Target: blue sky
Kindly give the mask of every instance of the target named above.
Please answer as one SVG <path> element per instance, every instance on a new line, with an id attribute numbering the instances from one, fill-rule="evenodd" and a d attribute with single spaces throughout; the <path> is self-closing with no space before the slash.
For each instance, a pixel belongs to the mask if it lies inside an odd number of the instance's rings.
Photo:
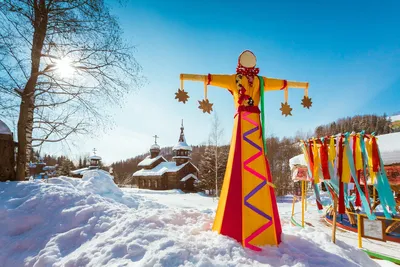
<path id="1" fill-rule="evenodd" d="M 283 100 L 283 92 L 270 92 L 266 94 L 267 128 L 269 136 L 293 136 L 296 132 L 313 130 L 317 125 L 328 123 L 341 117 L 359 114 L 391 114 L 400 111 L 400 21 L 398 17 L 400 2 L 386 0 L 383 5 L 375 1 L 224 1 L 144 1 L 132 0 L 122 6 L 112 3 L 112 11 L 118 18 L 124 31 L 124 37 L 136 47 L 135 55 L 141 65 L 148 82 L 141 90 L 127 96 L 123 107 L 110 109 L 114 119 L 114 129 L 96 138 L 84 137 L 79 139 L 79 149 L 74 149 L 76 154 L 88 152 L 95 146 L 107 163 L 131 157 L 146 152 L 153 142 L 152 135 L 156 134 L 160 136 L 159 142 L 161 146 L 172 146 L 178 141 L 180 120 L 184 119 L 186 137 L 190 144 L 199 144 L 207 140 L 212 116 L 202 113 L 197 107 L 197 101 L 203 98 L 203 85 L 186 81 L 185 88 L 191 99 L 184 105 L 176 101 L 173 96 L 179 85 L 179 73 L 218 74 L 231 74 L 235 72 L 238 56 L 243 50 L 250 49 L 256 54 L 261 75 L 271 77 L 297 81 L 306 81 L 310 83 L 309 94 L 314 103 L 312 109 L 306 110 L 300 105 L 303 94 L 302 90 L 294 89 L 289 91 L 289 102 L 293 109 L 293 117 L 283 117 L 280 113 L 280 104 Z M 221 88 L 209 87 L 209 98 L 218 114 L 225 130 L 224 142 L 229 143 L 232 129 L 234 110 L 230 93 Z"/>

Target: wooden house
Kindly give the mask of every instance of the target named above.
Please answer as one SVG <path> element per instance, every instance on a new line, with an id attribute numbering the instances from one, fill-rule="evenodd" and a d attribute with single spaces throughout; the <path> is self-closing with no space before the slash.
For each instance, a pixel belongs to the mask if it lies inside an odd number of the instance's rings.
<path id="1" fill-rule="evenodd" d="M 15 180 L 15 144 L 13 138 L 13 134 L 4 122 L 0 120 L 0 183 L 5 181 L 10 180 L 10 181 Z"/>
<path id="2" fill-rule="evenodd" d="M 155 136 L 155 143 L 150 148 L 150 155 L 137 165 L 143 169 L 136 171 L 133 175 L 137 180 L 137 184 L 139 188 L 158 190 L 180 189 L 188 192 L 195 191 L 194 183 L 198 180 L 198 169 L 194 164 L 190 162 L 191 158 L 190 156 L 192 148 L 187 143 L 184 134 L 183 121 L 182 123 L 180 136 L 177 144 L 173 148 L 173 157 L 171 162 L 168 162 L 163 156 L 159 155 L 160 151 L 160 147 L 157 143 L 157 136 Z"/>

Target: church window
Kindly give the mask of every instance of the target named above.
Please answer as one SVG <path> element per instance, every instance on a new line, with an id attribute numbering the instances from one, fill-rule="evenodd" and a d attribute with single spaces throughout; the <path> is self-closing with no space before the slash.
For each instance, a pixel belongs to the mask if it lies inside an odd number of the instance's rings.
<path id="1" fill-rule="evenodd" d="M 150 189 L 151 185 L 151 180 L 148 180 L 148 186 Z"/>
<path id="2" fill-rule="evenodd" d="M 158 182 L 156 181 L 155 181 L 155 188 L 159 187 L 158 186 Z"/>

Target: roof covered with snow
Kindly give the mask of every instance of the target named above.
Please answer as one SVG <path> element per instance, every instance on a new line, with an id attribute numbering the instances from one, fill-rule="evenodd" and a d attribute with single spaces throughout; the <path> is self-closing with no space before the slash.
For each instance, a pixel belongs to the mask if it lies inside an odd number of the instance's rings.
<path id="1" fill-rule="evenodd" d="M 295 167 L 296 166 L 300 165 L 301 166 L 306 166 L 307 164 L 305 160 L 305 158 L 303 154 L 299 154 L 301 155 L 298 155 L 294 157 L 289 160 L 289 164 L 291 169 Z"/>
<path id="2" fill-rule="evenodd" d="M 160 146 L 157 144 L 153 144 L 150 148 L 150 150 L 160 150 Z"/>
<path id="3" fill-rule="evenodd" d="M 180 180 L 180 181 L 184 182 L 192 178 L 196 180 L 197 182 L 198 178 L 193 174 L 189 174 L 187 175 Z"/>
<path id="4" fill-rule="evenodd" d="M 179 142 L 174 146 L 172 150 L 174 151 L 177 150 L 185 150 L 192 151 L 192 148 L 185 142 L 187 141 L 182 141 L 184 142 Z"/>
<path id="5" fill-rule="evenodd" d="M 400 121 L 400 114 L 398 115 L 391 116 L 388 118 L 390 118 L 392 122 L 399 121 Z"/>
<path id="6" fill-rule="evenodd" d="M 189 162 L 185 163 L 178 166 L 177 167 L 176 162 L 162 162 L 156 166 L 152 169 L 148 170 L 149 169 L 143 169 L 135 172 L 132 176 L 160 176 L 168 172 L 176 172 L 178 171 L 188 164 L 192 164 Z"/>
<path id="7" fill-rule="evenodd" d="M 161 158 L 165 161 L 167 161 L 164 157 L 160 155 L 161 156 L 158 156 L 154 158 L 150 158 L 150 156 L 148 156 L 143 160 L 140 162 L 139 162 L 138 166 L 143 167 L 149 166 L 159 159 Z"/>
<path id="8" fill-rule="evenodd" d="M 378 140 L 379 150 L 380 150 L 382 159 L 385 165 L 395 164 L 396 163 L 400 163 L 400 132 L 396 132 L 398 133 L 393 133 L 382 135 L 377 136 Z"/>
<path id="9" fill-rule="evenodd" d="M 11 135 L 12 133 L 8 127 L 4 122 L 0 120 L 0 134 L 4 134 Z"/>
<path id="10" fill-rule="evenodd" d="M 96 155 L 93 155 L 89 157 L 89 160 L 101 160 L 102 158 L 100 156 Z"/>

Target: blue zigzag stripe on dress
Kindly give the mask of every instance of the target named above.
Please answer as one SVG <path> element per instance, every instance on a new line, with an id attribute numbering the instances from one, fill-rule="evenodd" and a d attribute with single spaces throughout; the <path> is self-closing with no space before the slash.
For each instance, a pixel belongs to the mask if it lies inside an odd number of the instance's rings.
<path id="1" fill-rule="evenodd" d="M 356 178 L 353 178 L 354 182 L 360 195 L 360 196 L 364 210 L 366 214 L 370 220 L 375 220 L 376 218 L 375 214 L 372 213 L 368 202 Z M 349 145 L 348 141 L 349 133 L 347 133 L 346 132 L 344 141 L 345 149 L 349 164 L 350 168 L 351 175 L 354 177 L 357 177 L 356 173 L 353 159 Z"/>

